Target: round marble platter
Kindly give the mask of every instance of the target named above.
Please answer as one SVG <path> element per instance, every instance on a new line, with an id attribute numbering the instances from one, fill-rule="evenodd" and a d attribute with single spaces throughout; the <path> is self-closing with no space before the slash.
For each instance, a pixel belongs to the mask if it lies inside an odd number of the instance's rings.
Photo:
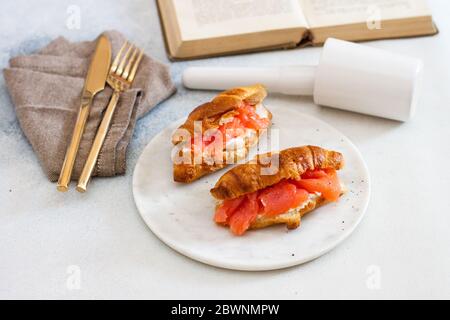
<path id="1" fill-rule="evenodd" d="M 188 185 L 173 183 L 171 155 L 171 134 L 184 120 L 177 121 L 161 132 L 146 146 L 134 170 L 133 183 L 133 192 L 136 205 L 143 219 L 153 233 L 168 246 L 182 254 L 195 260 L 218 267 L 237 270 L 258 271 L 281 269 L 308 262 L 332 250 L 353 232 L 363 217 L 370 199 L 370 181 L 368 169 L 360 153 L 348 138 L 324 122 L 282 105 L 268 106 L 274 115 L 272 141 L 279 141 L 279 150 L 291 147 L 306 145 L 316 145 L 343 153 L 346 163 L 345 168 L 339 172 L 340 178 L 349 191 L 337 202 L 321 207 L 303 218 L 300 228 L 288 231 L 285 226 L 274 226 L 263 230 L 249 231 L 242 237 L 235 237 L 227 228 L 216 225 L 213 221 L 215 202 L 209 191 L 227 168 Z M 260 152 L 267 151 L 272 143 L 261 143 Z M 278 131 L 279 139 L 275 139 Z M 262 136 L 263 142 L 268 140 Z"/>

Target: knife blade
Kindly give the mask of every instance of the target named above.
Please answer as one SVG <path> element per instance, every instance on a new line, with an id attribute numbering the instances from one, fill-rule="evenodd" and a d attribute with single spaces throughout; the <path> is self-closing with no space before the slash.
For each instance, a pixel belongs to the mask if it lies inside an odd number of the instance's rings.
<path id="1" fill-rule="evenodd" d="M 111 45 L 108 38 L 101 35 L 97 41 L 96 48 L 89 67 L 84 86 L 82 96 L 80 107 L 70 143 L 67 149 L 57 186 L 57 190 L 65 193 L 68 189 L 76 157 L 84 130 L 89 114 L 91 104 L 95 95 L 103 90 L 106 85 L 106 81 L 110 66 L 111 60 Z"/>
<path id="2" fill-rule="evenodd" d="M 110 66 L 111 60 L 111 45 L 108 38 L 105 36 L 100 36 L 99 40 L 98 40 L 95 52 L 93 57 L 86 77 L 85 86 L 84 90 L 92 94 L 93 96 L 104 89 L 106 85 L 106 81 Z"/>

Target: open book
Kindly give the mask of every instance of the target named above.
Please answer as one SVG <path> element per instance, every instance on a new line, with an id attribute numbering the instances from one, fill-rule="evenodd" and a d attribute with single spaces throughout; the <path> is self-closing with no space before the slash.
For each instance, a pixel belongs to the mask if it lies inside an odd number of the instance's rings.
<path id="1" fill-rule="evenodd" d="M 186 59 L 283 48 L 291 48 L 309 45 L 322 45 L 328 37 L 354 41 L 427 35 L 438 33 L 425 0 L 258 0 L 157 0 L 169 54 L 172 59 Z"/>

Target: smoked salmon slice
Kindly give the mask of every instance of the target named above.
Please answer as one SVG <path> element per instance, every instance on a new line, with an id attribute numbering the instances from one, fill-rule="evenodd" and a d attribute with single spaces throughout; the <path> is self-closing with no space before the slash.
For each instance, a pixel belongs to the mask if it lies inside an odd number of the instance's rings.
<path id="1" fill-rule="evenodd" d="M 322 178 L 327 177 L 327 173 L 323 170 L 308 170 L 310 171 L 306 171 L 301 177 L 303 179 L 318 179 Z"/>
<path id="2" fill-rule="evenodd" d="M 303 204 L 309 200 L 309 194 L 306 190 L 298 188 L 297 187 L 296 194 L 296 195 L 293 203 L 291 209 L 299 207 Z"/>
<path id="3" fill-rule="evenodd" d="M 235 138 L 240 137 L 245 135 L 247 129 L 259 130 L 266 129 L 270 124 L 270 119 L 266 118 L 261 118 L 256 112 L 256 107 L 249 105 L 245 105 L 236 110 L 238 113 L 229 121 L 220 125 L 216 131 L 222 135 L 221 139 L 216 139 L 215 135 L 208 137 L 202 136 L 191 139 L 192 150 L 197 154 L 201 154 L 209 145 L 211 150 L 217 146 L 217 142 L 223 144 Z M 220 144 L 219 147 L 223 147 Z"/>
<path id="4" fill-rule="evenodd" d="M 341 188 L 340 183 L 335 170 L 330 170 L 323 171 L 321 170 L 307 173 L 304 175 L 302 175 L 302 179 L 298 181 L 293 181 L 298 187 L 304 189 L 311 193 L 319 192 L 326 200 L 334 202 L 338 200 L 340 196 L 341 192 Z"/>
<path id="5" fill-rule="evenodd" d="M 228 220 L 231 216 L 246 198 L 245 196 L 234 199 L 225 201 L 217 208 L 214 219 L 215 222 L 220 224 L 224 224 L 228 223 Z"/>
<path id="6" fill-rule="evenodd" d="M 256 130 L 259 130 L 264 129 L 268 127 L 270 123 L 270 119 L 261 118 L 256 112 L 256 107 L 248 105 L 246 105 L 238 109 L 238 113 L 239 113 L 238 117 L 245 127 Z"/>
<path id="7" fill-rule="evenodd" d="M 251 224 L 256 218 L 258 214 L 259 210 L 259 205 L 257 201 L 257 193 L 252 193 L 246 197 L 245 201 L 238 208 L 229 220 L 230 230 L 236 235 L 242 235 L 249 229 Z"/>
<path id="8" fill-rule="evenodd" d="M 273 186 L 267 188 L 260 192 L 258 198 L 262 206 L 262 213 L 269 216 L 273 216 L 284 213 L 292 208 L 296 199 L 297 187 L 293 184 L 285 181 L 277 184 Z"/>

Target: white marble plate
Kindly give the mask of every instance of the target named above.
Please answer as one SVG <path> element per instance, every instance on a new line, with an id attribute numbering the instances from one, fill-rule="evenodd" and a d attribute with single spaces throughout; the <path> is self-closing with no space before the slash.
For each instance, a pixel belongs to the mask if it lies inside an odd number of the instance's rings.
<path id="1" fill-rule="evenodd" d="M 172 146 L 170 142 L 171 133 L 184 121 L 177 121 L 159 134 L 147 145 L 136 166 L 133 179 L 133 191 L 136 204 L 142 218 L 156 236 L 173 249 L 195 260 L 218 267 L 240 270 L 257 271 L 279 269 L 301 264 L 319 257 L 335 247 L 351 234 L 361 220 L 366 210 L 370 195 L 370 183 L 368 170 L 361 155 L 354 145 L 342 134 L 324 122 L 282 105 L 269 106 L 274 115 L 274 127 L 279 129 L 280 149 L 311 144 L 343 152 L 347 166 L 338 174 L 350 191 L 337 203 L 327 205 L 306 216 L 302 221 L 301 227 L 295 230 L 288 231 L 285 226 L 278 226 L 256 231 L 249 231 L 242 237 L 233 236 L 227 228 L 217 226 L 213 221 L 215 202 L 208 192 L 226 169 L 188 185 L 174 183 L 172 179 L 172 166 L 170 155 Z"/>

